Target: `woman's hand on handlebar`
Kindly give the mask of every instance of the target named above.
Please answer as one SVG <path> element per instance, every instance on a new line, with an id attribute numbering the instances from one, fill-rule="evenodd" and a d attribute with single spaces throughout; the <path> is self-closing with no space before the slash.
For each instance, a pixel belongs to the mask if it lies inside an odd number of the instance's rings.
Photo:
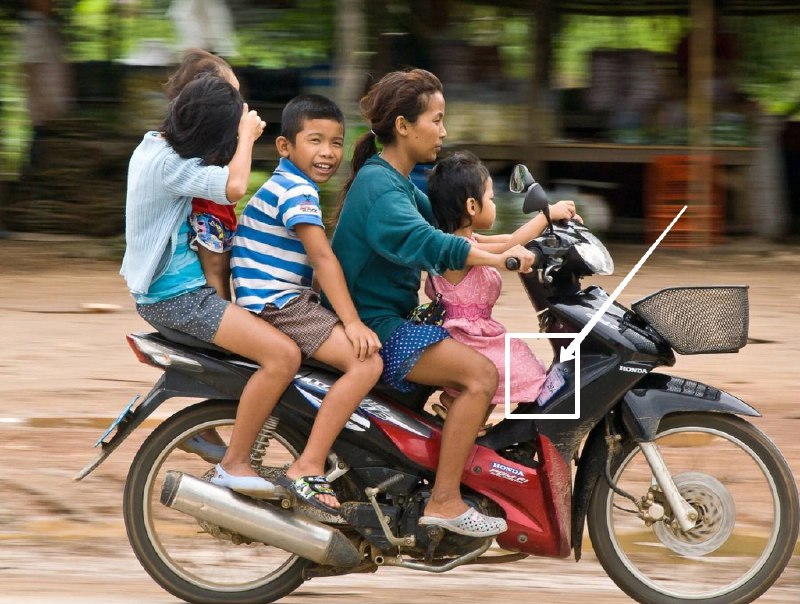
<path id="1" fill-rule="evenodd" d="M 497 267 L 501 270 L 516 270 L 522 273 L 531 273 L 535 258 L 534 254 L 521 245 L 516 245 L 498 256 L 499 261 Z M 519 267 L 515 269 L 510 268 L 514 263 L 505 264 L 511 259 L 516 259 L 519 263 Z"/>

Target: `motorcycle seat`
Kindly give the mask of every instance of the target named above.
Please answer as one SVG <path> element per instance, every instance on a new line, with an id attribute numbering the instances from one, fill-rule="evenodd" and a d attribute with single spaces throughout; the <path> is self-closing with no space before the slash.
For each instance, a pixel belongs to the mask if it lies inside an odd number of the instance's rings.
<path id="1" fill-rule="evenodd" d="M 375 392 L 392 401 L 418 412 L 422 410 L 428 398 L 435 389 L 431 387 L 420 387 L 409 393 L 400 392 L 380 380 L 374 388 Z M 160 334 L 169 341 L 196 349 L 209 350 L 228 357 L 239 357 L 223 348 L 170 328 L 159 325 L 153 325 Z M 303 361 L 303 367 L 320 370 L 337 375 L 341 375 L 341 371 L 318 360 L 308 358 Z"/>
<path id="2" fill-rule="evenodd" d="M 193 348 L 197 348 L 201 349 L 210 350 L 227 355 L 233 355 L 230 351 L 210 343 L 206 342 L 188 334 L 163 326 L 154 324 L 153 327 L 164 337 L 169 341 Z"/>

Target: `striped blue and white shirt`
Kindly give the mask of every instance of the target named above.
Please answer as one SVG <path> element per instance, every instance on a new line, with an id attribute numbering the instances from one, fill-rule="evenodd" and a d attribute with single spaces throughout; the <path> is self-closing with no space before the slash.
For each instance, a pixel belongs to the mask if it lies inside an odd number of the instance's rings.
<path id="1" fill-rule="evenodd" d="M 282 158 L 272 176 L 248 202 L 241 215 L 233 242 L 231 268 L 237 304 L 253 312 L 259 313 L 268 303 L 281 308 L 303 291 L 311 287 L 313 272 L 304 247 L 293 228 L 298 224 L 313 224 L 324 228 L 319 200 L 319 188 L 287 158 Z"/>

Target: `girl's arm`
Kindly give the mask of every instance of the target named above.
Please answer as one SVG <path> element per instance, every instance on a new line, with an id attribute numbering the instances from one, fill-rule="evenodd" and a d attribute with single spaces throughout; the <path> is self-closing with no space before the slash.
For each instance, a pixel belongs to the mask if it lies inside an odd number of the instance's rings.
<path id="1" fill-rule="evenodd" d="M 482 236 L 478 240 L 477 246 L 486 251 L 496 253 L 500 253 L 516 245 L 523 245 L 542 234 L 547 226 L 547 221 L 544 215 L 540 213 L 511 234 L 500 235 L 492 237 Z M 572 219 L 580 219 L 575 210 L 574 201 L 564 200 L 550 206 L 550 215 L 553 222 Z"/>
<path id="2" fill-rule="evenodd" d="M 473 238 L 479 243 L 505 243 L 510 239 L 511 235 L 509 234 L 487 235 L 482 234 L 478 233 L 473 233 Z"/>
<path id="3" fill-rule="evenodd" d="M 531 272 L 534 259 L 534 255 L 528 250 L 520 245 L 515 245 L 507 249 L 502 252 L 494 253 L 481 249 L 478 245 L 472 244 L 466 260 L 466 266 L 491 266 L 500 270 L 508 270 L 505 265 L 507 258 L 515 258 L 519 260 L 520 264 L 519 272 L 526 273 Z"/>
<path id="4" fill-rule="evenodd" d="M 301 223 L 294 226 L 294 230 L 303 244 L 317 280 L 343 325 L 347 336 L 354 348 L 355 355 L 362 360 L 376 352 L 382 347 L 378 336 L 361 321 L 348 290 L 342 268 L 331 247 L 322 227 L 314 224 Z"/>
<path id="5" fill-rule="evenodd" d="M 249 110 L 246 102 L 243 107 L 243 113 L 239 124 L 238 137 L 238 143 L 235 153 L 228 166 L 229 171 L 226 189 L 226 196 L 229 201 L 236 202 L 246 194 L 251 168 L 253 144 L 262 134 L 266 124 L 259 116 L 255 110 Z"/>

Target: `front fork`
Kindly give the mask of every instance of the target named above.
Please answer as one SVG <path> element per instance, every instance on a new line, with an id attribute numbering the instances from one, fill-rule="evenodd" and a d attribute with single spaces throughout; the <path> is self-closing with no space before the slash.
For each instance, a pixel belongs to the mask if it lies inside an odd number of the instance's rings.
<path id="1" fill-rule="evenodd" d="M 639 508 L 639 515 L 649 526 L 654 522 L 664 520 L 664 510 L 660 503 L 655 501 L 654 491 L 660 491 L 664 501 L 671 507 L 673 521 L 682 531 L 687 532 L 694 528 L 699 517 L 698 512 L 682 497 L 660 452 L 654 441 L 640 441 L 638 444 L 651 470 L 655 483 L 644 497 L 638 500 L 632 495 L 619 488 L 614 482 L 610 472 L 610 466 L 613 455 L 609 455 L 606 462 L 606 479 L 610 487 L 620 495 L 629 499 Z M 608 446 L 611 450 L 621 439 L 620 435 L 607 433 L 606 438 Z"/>
<path id="2" fill-rule="evenodd" d="M 688 532 L 694 527 L 698 518 L 698 513 L 681 495 L 654 441 L 639 442 L 640 448 L 666 501 L 672 509 L 673 517 L 683 531 Z"/>

